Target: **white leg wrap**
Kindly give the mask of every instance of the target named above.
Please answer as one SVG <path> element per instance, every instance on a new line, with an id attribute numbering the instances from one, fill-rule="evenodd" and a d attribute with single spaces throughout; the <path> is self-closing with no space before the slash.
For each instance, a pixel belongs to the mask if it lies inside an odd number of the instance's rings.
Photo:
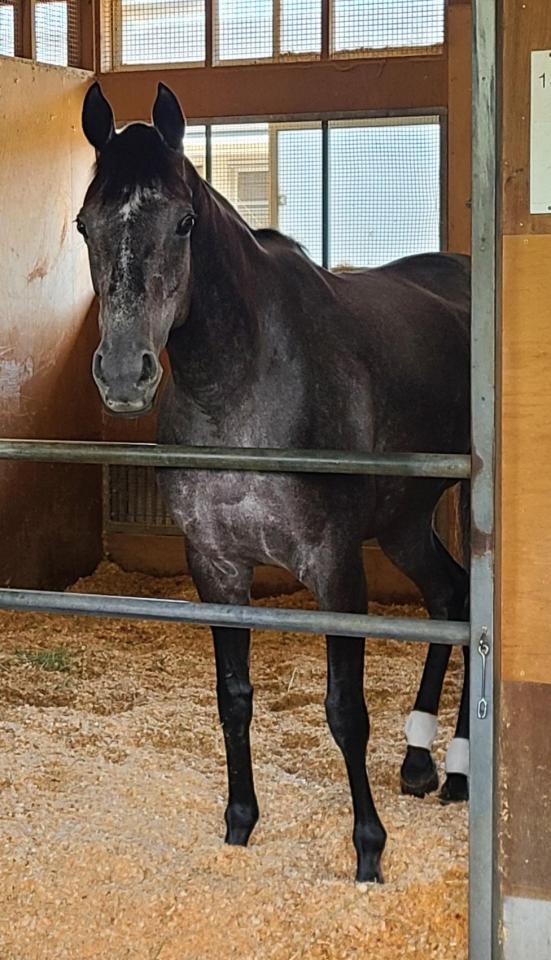
<path id="1" fill-rule="evenodd" d="M 437 734 L 438 724 L 438 720 L 436 716 L 425 712 L 413 710 L 408 717 L 405 726 L 405 733 L 408 746 L 423 748 L 430 751 L 432 747 Z"/>
<path id="2" fill-rule="evenodd" d="M 468 777 L 469 773 L 469 740 L 464 738 L 454 738 L 450 743 L 447 750 L 445 765 L 446 774 L 456 773 L 454 774 L 462 774 Z"/>

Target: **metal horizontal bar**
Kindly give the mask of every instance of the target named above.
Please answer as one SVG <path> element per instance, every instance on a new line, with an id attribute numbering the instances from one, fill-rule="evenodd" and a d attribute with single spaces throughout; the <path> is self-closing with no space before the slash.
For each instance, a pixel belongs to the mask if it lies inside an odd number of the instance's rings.
<path id="1" fill-rule="evenodd" d="M 168 621 L 240 627 L 352 636 L 441 643 L 448 645 L 469 643 L 469 625 L 464 622 L 385 617 L 332 612 L 200 603 L 176 600 L 28 590 L 2 589 L 0 593 L 0 609 L 61 614 L 103 616 L 134 619 Z"/>
<path id="2" fill-rule="evenodd" d="M 106 463 L 195 469 L 265 471 L 412 476 L 440 478 L 465 478 L 470 476 L 470 456 L 465 454 L 399 453 L 385 454 L 319 450 L 286 450 L 267 448 L 231 448 L 189 447 L 143 443 L 114 443 L 86 441 L 56 441 L 0 439 L 0 459 L 100 464 Z"/>

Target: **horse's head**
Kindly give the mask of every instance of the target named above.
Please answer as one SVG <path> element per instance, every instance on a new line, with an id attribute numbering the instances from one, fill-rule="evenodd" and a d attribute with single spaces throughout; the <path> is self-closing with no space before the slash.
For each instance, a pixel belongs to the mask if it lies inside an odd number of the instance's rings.
<path id="1" fill-rule="evenodd" d="M 192 192 L 186 181 L 183 151 L 185 121 L 176 96 L 161 83 L 153 109 L 153 125 L 134 123 L 116 133 L 113 112 L 97 83 L 86 94 L 82 118 L 85 135 L 96 150 L 97 162 L 96 171 L 77 219 L 77 227 L 87 242 L 93 285 L 99 301 L 101 341 L 93 357 L 93 375 L 103 401 L 111 413 L 126 415 L 139 415 L 151 409 L 162 374 L 159 356 L 173 327 L 183 322 L 189 309 L 190 287 L 190 236 L 195 220 Z"/>

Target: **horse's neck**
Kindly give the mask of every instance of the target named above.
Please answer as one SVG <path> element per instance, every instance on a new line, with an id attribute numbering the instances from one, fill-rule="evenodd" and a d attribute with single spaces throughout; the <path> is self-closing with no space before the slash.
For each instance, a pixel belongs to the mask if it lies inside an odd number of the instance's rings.
<path id="1" fill-rule="evenodd" d="M 245 386 L 255 374 L 255 369 L 263 355 L 265 325 L 262 321 L 267 309 L 266 293 L 273 279 L 269 259 L 245 224 L 230 208 L 226 208 L 196 174 L 197 180 L 194 191 L 197 220 L 192 239 L 191 298 L 189 313 L 183 324 L 171 334 L 168 347 L 176 387 L 196 396 L 204 404 L 221 404 L 232 391 Z"/>

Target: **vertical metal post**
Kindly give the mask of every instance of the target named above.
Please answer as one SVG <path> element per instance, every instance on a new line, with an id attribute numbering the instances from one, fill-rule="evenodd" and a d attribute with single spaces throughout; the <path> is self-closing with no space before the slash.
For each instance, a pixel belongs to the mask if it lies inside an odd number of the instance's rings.
<path id="1" fill-rule="evenodd" d="M 323 120 L 321 125 L 322 133 L 322 265 L 327 268 L 330 260 L 330 182 L 329 128 L 329 124 L 327 120 Z"/>
<path id="2" fill-rule="evenodd" d="M 205 0 L 205 67 L 212 67 L 214 62 L 214 23 L 215 15 L 214 4 L 215 0 Z"/>
<path id="3" fill-rule="evenodd" d="M 208 183 L 212 182 L 212 124 L 208 121 L 205 126 L 205 178 Z"/>
<path id="4" fill-rule="evenodd" d="M 280 58 L 281 50 L 281 0 L 272 0 L 272 56 L 274 60 L 278 60 Z"/>
<path id="5" fill-rule="evenodd" d="M 331 26 L 332 0 L 321 0 L 321 59 L 325 60 L 329 59 L 331 52 Z"/>
<path id="6" fill-rule="evenodd" d="M 494 689 L 494 666 L 498 665 L 494 628 L 494 555 L 495 533 L 494 505 L 495 485 L 495 336 L 497 312 L 497 157 L 498 141 L 496 79 L 497 46 L 496 0 L 474 0 L 473 67 L 473 167 L 472 252 L 473 257 L 472 362 L 472 530 L 471 581 L 470 815 L 469 960 L 492 960 L 496 956 L 495 799 L 495 762 L 494 743 L 496 711 Z"/>

